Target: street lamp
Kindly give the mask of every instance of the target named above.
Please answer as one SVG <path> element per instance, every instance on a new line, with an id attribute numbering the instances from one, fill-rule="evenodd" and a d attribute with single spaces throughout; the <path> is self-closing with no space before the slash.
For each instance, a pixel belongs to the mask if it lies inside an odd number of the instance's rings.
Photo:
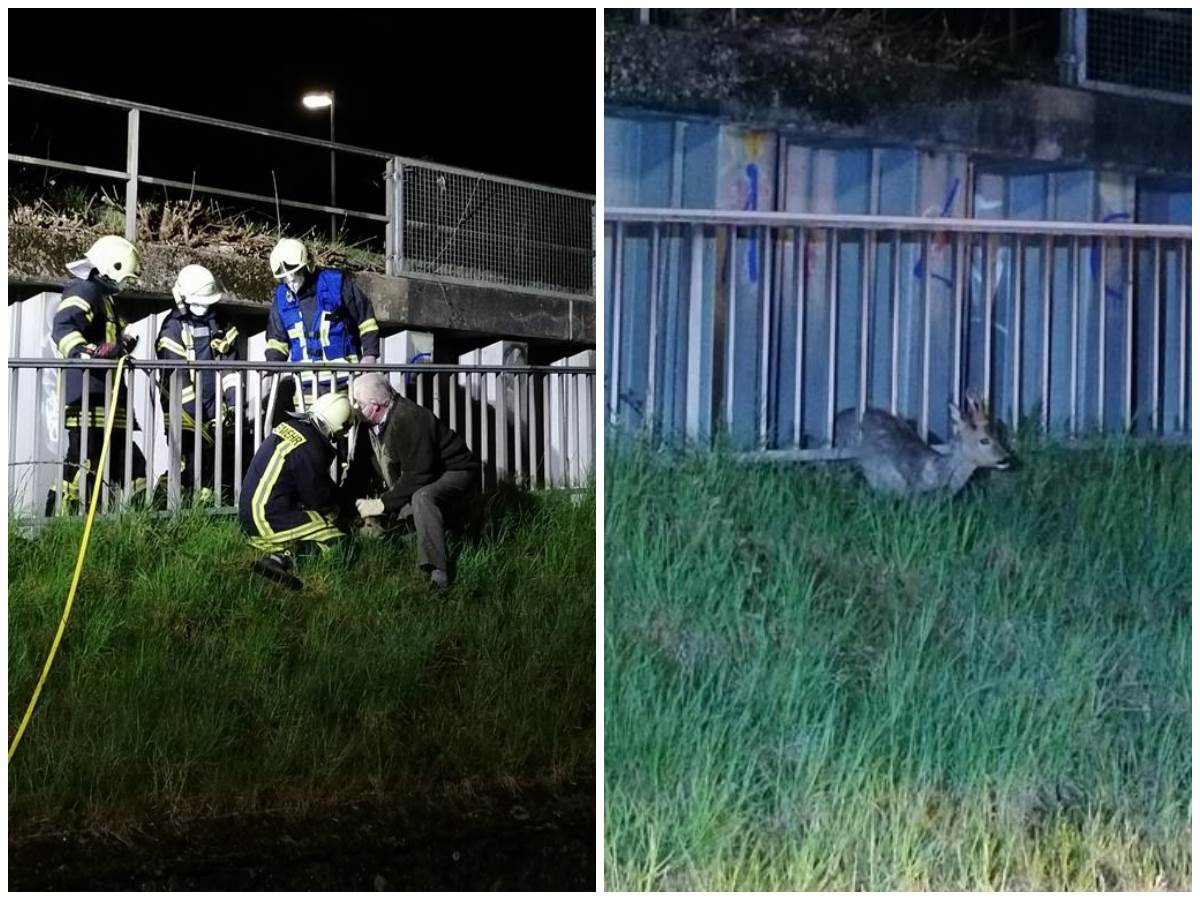
<path id="1" fill-rule="evenodd" d="M 334 120 L 334 90 L 324 92 L 308 93 L 302 99 L 303 106 L 311 110 L 315 110 L 325 108 L 329 108 L 330 143 L 335 143 Z M 336 206 L 335 150 L 331 146 L 330 153 L 330 187 L 331 195 L 330 206 Z M 336 215 L 331 212 L 331 241 L 336 240 Z"/>

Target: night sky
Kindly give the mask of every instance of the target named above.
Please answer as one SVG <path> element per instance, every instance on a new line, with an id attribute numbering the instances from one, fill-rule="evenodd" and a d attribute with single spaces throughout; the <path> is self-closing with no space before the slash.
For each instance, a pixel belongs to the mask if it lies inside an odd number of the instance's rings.
<path id="1" fill-rule="evenodd" d="M 415 12 L 411 11 L 276 10 L 88 11 L 9 10 L 9 76 L 321 138 L 329 138 L 328 111 L 307 111 L 299 102 L 306 90 L 336 91 L 336 137 L 339 142 L 590 193 L 595 193 L 595 19 L 593 10 Z M 329 202 L 329 152 L 153 117 L 143 117 L 140 169 L 145 174 L 271 195 L 273 169 L 281 196 L 309 202 Z M 9 88 L 9 151 L 124 170 L 125 113 Z M 382 213 L 382 160 L 338 155 L 338 205 Z M 34 34 L 58 36 L 51 40 L 22 38 Z"/>

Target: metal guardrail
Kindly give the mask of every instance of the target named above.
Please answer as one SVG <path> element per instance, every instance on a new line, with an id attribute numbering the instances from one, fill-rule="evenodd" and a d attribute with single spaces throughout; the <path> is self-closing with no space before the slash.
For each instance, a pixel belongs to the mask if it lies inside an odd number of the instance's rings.
<path id="1" fill-rule="evenodd" d="M 1182 10 L 1152 9 L 1067 9 L 1062 11 L 1061 61 L 1066 82 L 1081 87 L 1147 99 L 1191 104 L 1191 14 Z"/>
<path id="2" fill-rule="evenodd" d="M 1190 436 L 1190 228 L 1173 226 L 620 208 L 605 210 L 607 334 L 606 391 L 609 422 L 704 441 L 725 430 L 737 449 L 787 453 L 792 458 L 828 458 L 839 412 L 873 405 L 913 419 L 924 438 L 948 437 L 948 405 L 971 388 L 1011 427 L 1030 424 L 1059 437 L 1118 431 L 1157 436 Z"/>
<path id="3" fill-rule="evenodd" d="M 9 163 L 50 168 L 125 181 L 125 238 L 135 241 L 138 184 L 171 187 L 190 192 L 342 216 L 386 225 L 383 246 L 386 273 L 475 285 L 503 285 L 522 291 L 580 298 L 594 295 L 594 196 L 406 158 L 394 154 L 9 77 L 10 87 L 127 110 L 126 166 L 123 171 L 19 154 L 8 153 Z M 384 213 L 357 210 L 150 176 L 139 170 L 141 118 L 143 114 L 193 123 L 353 155 L 385 160 Z"/>
<path id="4" fill-rule="evenodd" d="M 370 370 L 388 374 L 396 391 L 430 410 L 458 433 L 481 461 L 483 487 L 510 480 L 531 488 L 574 488 L 586 485 L 595 470 L 595 369 L 569 366 L 468 366 L 435 364 L 399 365 L 379 364 Z M 185 451 L 192 450 L 197 471 L 202 469 L 205 454 L 232 442 L 232 452 L 213 456 L 213 509 L 226 512 L 236 510 L 244 467 L 270 431 L 281 379 L 311 373 L 312 364 L 224 361 L 151 361 L 128 359 L 123 375 L 126 397 L 138 397 L 134 379 L 149 379 L 150 388 L 126 410 L 131 423 L 123 432 L 125 471 L 112 473 L 111 456 L 99 480 L 103 510 L 120 510 L 133 489 L 132 452 L 137 431 L 150 489 L 165 489 L 167 510 L 177 510 L 184 502 L 180 468 Z M 112 394 L 116 361 L 10 358 L 9 424 L 10 509 L 23 519 L 40 518 L 50 484 L 62 484 L 66 459 L 65 414 L 61 373 L 69 369 L 84 371 L 80 418 L 88 421 L 91 378 L 102 378 L 106 405 Z M 218 414 L 207 434 L 199 417 L 188 430 L 182 426 L 182 392 L 188 371 L 195 373 L 198 395 L 203 381 L 233 388 L 236 398 L 227 415 L 222 391 L 217 391 Z M 56 421 L 50 421 L 42 389 L 48 379 L 57 385 Z M 324 363 L 322 371 L 360 375 L 362 366 Z M 297 405 L 301 410 L 319 394 L 319 381 L 306 396 L 296 384 Z M 82 429 L 80 458 L 87 458 L 87 429 Z M 222 490 L 231 487 L 232 504 L 222 506 Z M 62 513 L 62 497 L 57 498 L 56 512 Z M 165 453 L 157 452 L 165 437 Z M 86 489 L 79 505 L 86 507 Z"/>

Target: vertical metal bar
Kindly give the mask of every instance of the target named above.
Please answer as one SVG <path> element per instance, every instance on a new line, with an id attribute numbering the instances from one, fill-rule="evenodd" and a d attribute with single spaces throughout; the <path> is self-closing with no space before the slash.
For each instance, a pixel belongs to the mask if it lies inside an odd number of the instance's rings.
<path id="1" fill-rule="evenodd" d="M 474 414 L 476 393 L 475 388 L 475 374 L 472 370 L 466 373 L 465 383 L 466 387 L 465 396 L 466 407 L 465 412 L 465 441 L 471 450 L 478 453 L 478 443 L 474 439 Z"/>
<path id="2" fill-rule="evenodd" d="M 499 373 L 494 376 L 496 402 L 495 403 L 495 438 L 494 442 L 497 477 L 498 481 L 508 480 L 509 474 L 507 447 L 507 423 L 508 419 L 507 400 L 507 376 Z"/>
<path id="3" fill-rule="evenodd" d="M 122 404 L 126 417 L 124 460 L 122 478 L 121 505 L 127 503 L 130 497 L 132 486 L 134 405 L 132 401 L 134 371 L 131 367 L 122 372 L 124 381 L 116 387 L 123 391 Z"/>
<path id="4" fill-rule="evenodd" d="M 803 435 L 802 420 L 803 409 L 805 330 L 806 268 L 807 236 L 804 227 L 797 227 L 796 232 L 796 254 L 794 267 L 796 282 L 796 345 L 794 395 L 793 444 L 796 449 L 801 449 Z"/>
<path id="5" fill-rule="evenodd" d="M 263 419 L 264 413 L 263 382 L 264 374 L 262 369 L 255 370 L 257 386 L 253 420 L 253 448 L 256 452 L 261 445 L 263 437 Z M 278 377 L 268 377 L 272 384 L 271 392 L 275 391 L 273 386 L 278 383 Z"/>
<path id="6" fill-rule="evenodd" d="M 898 415 L 899 395 L 899 347 L 900 325 L 900 267 L 901 233 L 899 229 L 894 233 L 891 264 L 891 300 L 890 304 L 892 333 L 891 338 L 890 406 L 890 412 L 894 415 Z"/>
<path id="7" fill-rule="evenodd" d="M 1179 376 L 1178 419 L 1177 430 L 1181 433 L 1187 432 L 1187 376 L 1188 342 L 1187 324 L 1188 312 L 1188 294 L 1190 286 L 1188 253 L 1190 244 L 1187 239 L 1180 239 L 1180 272 L 1179 287 L 1180 295 L 1179 318 Z"/>
<path id="8" fill-rule="evenodd" d="M 592 371 L 585 375 L 585 405 L 583 419 L 587 437 L 587 451 L 586 458 L 588 462 L 588 470 L 594 479 L 596 472 L 595 408 L 595 379 Z"/>
<path id="9" fill-rule="evenodd" d="M 543 411 L 543 436 L 544 458 L 543 462 L 544 474 L 543 483 L 545 487 L 553 487 L 555 483 L 554 478 L 554 473 L 551 432 L 552 428 L 550 374 L 545 372 L 542 377 Z"/>
<path id="10" fill-rule="evenodd" d="M 828 360 L 827 431 L 828 445 L 833 446 L 834 426 L 836 414 L 836 375 L 837 353 L 837 330 L 839 295 L 839 286 L 838 271 L 839 235 L 837 231 L 830 227 L 829 232 L 829 260 L 828 264 L 829 278 L 829 351 Z"/>
<path id="11" fill-rule="evenodd" d="M 153 496 L 153 491 L 156 484 L 155 471 L 155 457 L 158 432 L 157 428 L 156 409 L 161 400 L 159 389 L 161 383 L 161 370 L 148 370 L 144 372 L 146 384 L 146 417 L 143 429 L 146 465 L 146 491 L 147 503 Z M 155 337 L 158 332 L 158 313 L 151 316 L 150 335 Z M 133 407 L 132 398 L 129 405 Z"/>
<path id="12" fill-rule="evenodd" d="M 1126 358 L 1125 379 L 1125 406 L 1126 410 L 1125 429 L 1127 433 L 1132 430 L 1134 405 L 1133 390 L 1134 349 L 1133 344 L 1133 288 L 1134 266 L 1134 239 L 1129 236 L 1126 240 L 1128 247 L 1124 277 Z"/>
<path id="13" fill-rule="evenodd" d="M 526 385 L 527 395 L 528 417 L 529 463 L 529 486 L 532 488 L 536 486 L 538 469 L 537 462 L 537 425 L 536 402 L 534 394 L 535 386 L 535 375 L 531 372 L 527 377 Z"/>
<path id="14" fill-rule="evenodd" d="M 398 274 L 396 266 L 396 239 L 395 190 L 394 183 L 396 162 L 394 158 L 388 158 L 385 164 L 384 183 L 386 224 L 385 225 L 385 275 L 394 276 Z"/>
<path id="15" fill-rule="evenodd" d="M 442 376 L 435 373 L 431 375 L 432 383 L 432 393 L 433 411 L 436 418 L 442 418 L 442 405 L 441 392 Z"/>
<path id="16" fill-rule="evenodd" d="M 659 277 L 660 228 L 657 222 L 652 225 L 651 243 L 649 318 L 649 341 L 646 410 L 647 423 L 653 434 L 655 426 L 655 404 L 657 384 Z"/>
<path id="17" fill-rule="evenodd" d="M 425 405 L 425 396 L 424 383 L 425 385 L 424 373 L 418 371 L 415 373 L 417 400 L 417 405 L 424 407 Z"/>
<path id="18" fill-rule="evenodd" d="M 233 486 L 233 502 L 236 507 L 240 500 L 242 481 L 242 473 L 244 469 L 243 460 L 244 423 L 246 406 L 246 371 L 239 369 L 237 373 L 237 382 L 235 386 L 234 453 L 234 470 L 232 478 Z"/>
<path id="19" fill-rule="evenodd" d="M 69 449 L 69 439 L 66 433 L 65 382 L 67 373 L 61 368 L 57 368 L 56 386 L 58 418 L 59 452 L 59 467 L 55 507 L 55 515 L 62 515 L 65 497 L 65 464 Z"/>
<path id="20" fill-rule="evenodd" d="M 923 313 L 922 336 L 922 398 L 920 420 L 920 432 L 922 439 L 928 441 L 930 414 L 930 386 L 931 304 L 932 262 L 931 258 L 932 242 L 930 233 L 925 231 L 923 240 L 924 248 L 924 261 L 922 285 L 922 305 Z"/>
<path id="21" fill-rule="evenodd" d="M 100 503 L 103 510 L 107 511 L 110 507 L 111 499 L 110 492 L 112 451 L 111 447 L 112 437 L 111 435 L 109 451 L 105 454 L 102 442 L 101 453 L 103 457 L 103 466 L 98 473 L 98 487 L 100 491 Z M 105 422 L 112 407 L 113 387 L 113 369 L 104 369 L 104 401 L 103 414 Z M 115 432 L 115 415 L 114 417 L 113 431 Z"/>
<path id="22" fill-rule="evenodd" d="M 1161 239 L 1154 238 L 1153 245 L 1152 275 L 1153 279 L 1152 298 L 1152 342 L 1151 365 L 1151 431 L 1157 435 L 1160 427 L 1160 395 L 1161 361 L 1160 357 L 1161 345 Z"/>
<path id="23" fill-rule="evenodd" d="M 1013 290 L 1012 337 L 1010 342 L 1013 358 L 1013 374 L 1011 410 L 1011 425 L 1014 430 L 1019 426 L 1021 412 L 1021 402 L 1020 398 L 1022 367 L 1021 363 L 1022 347 L 1022 306 L 1024 299 L 1024 245 L 1021 236 L 1016 234 L 1013 238 L 1014 246 L 1014 257 L 1012 269 L 1014 277 Z"/>
<path id="24" fill-rule="evenodd" d="M 735 398 L 734 389 L 736 381 L 735 371 L 737 320 L 736 310 L 737 292 L 737 226 L 729 225 L 728 230 L 728 277 L 726 307 L 726 389 L 725 393 L 726 407 L 725 413 L 726 428 L 732 430 L 735 413 Z"/>
<path id="25" fill-rule="evenodd" d="M 983 244 L 984 288 L 985 313 L 983 326 L 984 330 L 984 359 L 983 372 L 984 382 L 983 386 L 984 404 L 990 406 L 992 375 L 992 351 L 994 304 L 993 290 L 994 291 L 993 273 L 991 262 L 993 238 L 989 233 L 982 236 Z"/>
<path id="26" fill-rule="evenodd" d="M 1048 434 L 1050 429 L 1050 412 L 1051 398 L 1050 394 L 1051 324 L 1051 273 L 1053 262 L 1053 238 L 1047 234 L 1043 241 L 1041 277 L 1042 285 L 1042 349 L 1041 372 L 1042 429 L 1044 434 Z"/>
<path id="27" fill-rule="evenodd" d="M 956 404 L 962 402 L 963 390 L 963 362 L 965 337 L 964 332 L 965 307 L 970 276 L 969 265 L 972 257 L 974 238 L 970 233 L 959 234 L 955 233 L 955 282 L 954 286 L 955 302 L 954 355 L 953 386 L 953 400 Z"/>
<path id="28" fill-rule="evenodd" d="M 868 393 L 870 324 L 870 278 L 873 269 L 875 236 L 874 232 L 864 229 L 862 253 L 860 260 L 861 292 L 859 377 L 858 408 L 860 416 L 866 410 Z M 876 159 L 879 152 L 875 151 Z M 872 171 L 877 171 L 875 166 Z"/>
<path id="29" fill-rule="evenodd" d="M 491 424 L 491 405 L 490 401 L 492 372 L 485 372 L 480 375 L 481 382 L 480 403 L 480 437 L 481 457 L 486 472 L 488 460 L 495 462 L 492 458 L 490 434 Z M 497 471 L 497 480 L 501 474 Z"/>
<path id="30" fill-rule="evenodd" d="M 562 462 L 560 486 L 568 487 L 570 483 L 570 461 L 568 451 L 568 400 L 564 383 L 565 374 L 560 372 L 557 376 L 559 420 L 559 437 L 562 454 Z"/>
<path id="31" fill-rule="evenodd" d="M 1071 238 L 1072 259 L 1070 268 L 1072 276 L 1071 295 L 1071 350 L 1069 415 L 1071 436 L 1076 436 L 1078 432 L 1078 374 L 1079 352 L 1079 298 L 1080 278 L 1079 265 L 1080 243 L 1078 235 Z"/>
<path id="32" fill-rule="evenodd" d="M 1107 241 L 1103 238 L 1093 238 L 1099 243 L 1100 255 L 1100 270 L 1098 290 L 1099 302 L 1098 320 L 1097 393 L 1097 427 L 1099 432 L 1104 433 L 1104 424 L 1106 378 L 1106 324 L 1108 303 L 1107 302 Z"/>
<path id="33" fill-rule="evenodd" d="M 701 412 L 701 398 L 703 385 L 701 381 L 701 370 L 703 335 L 703 226 L 693 224 L 691 239 L 688 322 L 688 346 L 686 412 L 687 436 L 695 441 L 699 439 L 703 424 Z M 563 390 L 563 384 L 560 377 L 556 382 L 559 390 Z"/>
<path id="34" fill-rule="evenodd" d="M 613 299 L 612 303 L 613 315 L 608 330 L 612 343 L 610 354 L 609 398 L 610 422 L 615 425 L 619 422 L 621 350 L 622 281 L 623 225 L 618 222 L 613 225 Z"/>
<path id="35" fill-rule="evenodd" d="M 514 408 L 513 445 L 515 458 L 514 467 L 514 477 L 518 484 L 523 483 L 524 469 L 524 464 L 523 444 L 524 438 L 522 410 L 524 394 L 523 381 L 527 376 L 523 373 L 519 373 L 512 376 Z"/>
<path id="36" fill-rule="evenodd" d="M 125 210 L 125 239 L 133 243 L 137 236 L 138 171 L 140 113 L 139 109 L 130 109 L 127 115 L 127 144 Z"/>
<path id="37" fill-rule="evenodd" d="M 203 485 L 201 474 L 203 470 L 203 406 L 201 401 L 203 396 L 203 383 L 205 373 L 201 370 L 192 370 L 195 397 L 193 408 L 193 445 L 194 453 L 193 460 L 191 505 L 195 506 L 199 498 L 200 491 Z"/>
<path id="38" fill-rule="evenodd" d="M 168 484 L 167 497 L 168 510 L 175 511 L 179 509 L 181 498 L 181 486 L 180 471 L 182 456 L 183 426 L 182 419 L 182 393 L 181 380 L 184 369 L 176 367 L 171 370 L 169 393 L 168 418 L 170 435 L 169 440 Z"/>
<path id="39" fill-rule="evenodd" d="M 771 285 L 773 272 L 773 232 L 765 226 L 761 232 L 760 244 L 763 248 L 763 264 L 760 269 L 761 315 L 762 340 L 760 366 L 761 377 L 759 381 L 759 446 L 765 448 L 769 446 L 770 417 L 771 366 L 772 324 L 773 310 Z"/>
<path id="40" fill-rule="evenodd" d="M 81 471 L 79 479 L 79 493 L 81 513 L 87 509 L 89 476 L 93 475 L 92 468 L 89 462 L 88 448 L 91 420 L 90 400 L 91 386 L 91 371 L 85 367 L 81 372 L 81 405 L 79 413 L 80 429 L 80 441 L 79 454 L 77 462 Z"/>
<path id="41" fill-rule="evenodd" d="M 222 504 L 223 446 L 224 437 L 223 432 L 224 382 L 222 370 L 213 370 L 215 397 L 215 417 L 213 433 L 213 451 L 214 483 L 213 487 L 214 497 L 214 508 L 221 508 Z"/>

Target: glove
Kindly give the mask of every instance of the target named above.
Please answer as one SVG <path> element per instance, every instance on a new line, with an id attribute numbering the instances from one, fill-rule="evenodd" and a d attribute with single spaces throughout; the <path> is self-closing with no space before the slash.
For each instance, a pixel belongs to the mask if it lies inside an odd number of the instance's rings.
<path id="1" fill-rule="evenodd" d="M 384 502 L 380 499 L 360 499 L 356 501 L 356 507 L 359 514 L 364 519 L 382 515 L 385 511 Z"/>
<path id="2" fill-rule="evenodd" d="M 138 335 L 123 334 L 120 340 L 121 354 L 126 355 L 132 354 L 140 339 Z"/>
<path id="3" fill-rule="evenodd" d="M 379 359 L 376 356 L 368 355 L 361 358 L 360 362 L 365 365 L 375 365 Z"/>
<path id="4" fill-rule="evenodd" d="M 121 355 L 120 345 L 113 342 L 106 342 L 97 346 L 95 350 L 90 354 L 92 359 L 114 359 Z"/>

